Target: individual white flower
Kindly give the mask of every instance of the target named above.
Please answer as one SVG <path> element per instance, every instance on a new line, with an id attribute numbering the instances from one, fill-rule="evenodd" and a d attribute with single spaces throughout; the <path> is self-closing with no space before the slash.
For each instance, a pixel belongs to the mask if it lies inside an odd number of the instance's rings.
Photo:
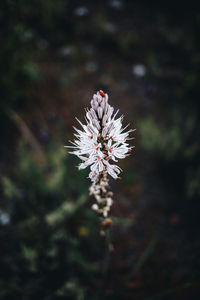
<path id="1" fill-rule="evenodd" d="M 79 170 L 84 169 L 89 166 L 93 164 L 95 161 L 95 156 L 90 156 L 89 158 L 83 157 L 82 156 L 82 160 L 83 160 L 85 161 L 78 165 Z"/>
<path id="2" fill-rule="evenodd" d="M 90 168 L 92 172 L 101 173 L 104 169 L 104 159 L 103 159 L 105 155 L 104 153 L 99 150 L 98 151 L 94 157 L 94 161 L 95 160 L 93 164 L 92 164 Z"/>
<path id="3" fill-rule="evenodd" d="M 106 167 L 107 165 L 107 170 L 108 174 L 114 178 L 115 179 L 119 178 L 118 176 L 122 170 L 119 166 L 112 164 L 111 164 L 107 161 L 105 161 Z"/>
<path id="4" fill-rule="evenodd" d="M 85 108 L 86 114 L 85 121 L 87 122 L 84 124 L 78 119 L 76 118 L 82 128 L 82 130 L 75 127 L 75 140 L 70 142 L 73 146 L 64 146 L 72 149 L 70 153 L 79 157 L 82 161 L 77 168 L 82 169 L 90 167 L 89 177 L 92 182 L 90 189 L 90 194 L 94 195 L 98 204 L 101 204 L 101 210 L 97 204 L 93 204 L 93 209 L 100 211 L 105 218 L 106 218 L 113 200 L 110 198 L 111 192 L 107 192 L 108 181 L 107 174 L 108 174 L 115 179 L 119 178 L 120 171 L 122 171 L 120 167 L 112 163 L 119 161 L 116 159 L 122 159 L 128 156 L 133 147 L 128 145 L 127 141 L 130 140 L 129 134 L 135 130 L 131 129 L 125 131 L 129 124 L 123 128 L 122 126 L 123 116 L 116 118 L 118 112 L 117 110 L 113 116 L 114 108 L 108 104 L 108 95 L 101 90 L 94 94 L 91 103 L 91 108 Z"/>
<path id="5" fill-rule="evenodd" d="M 110 138 L 114 141 L 118 142 L 119 143 L 123 143 L 127 142 L 125 141 L 132 138 L 128 138 L 129 134 L 134 131 L 135 131 L 135 129 L 131 129 L 126 132 L 122 132 L 130 125 L 129 123 L 126 127 L 122 128 L 122 124 L 123 116 L 115 120 L 115 115 L 111 121 L 110 120 L 110 125 L 108 125 L 112 128 L 109 131 L 109 138 Z"/>
<path id="6" fill-rule="evenodd" d="M 108 157 L 112 159 L 112 160 L 117 162 L 116 158 L 122 159 L 126 157 L 127 153 L 129 152 L 132 147 L 129 147 L 128 144 L 124 143 L 117 142 L 115 143 L 112 142 L 112 139 L 109 139 L 107 144 L 106 146 L 108 153 Z"/>

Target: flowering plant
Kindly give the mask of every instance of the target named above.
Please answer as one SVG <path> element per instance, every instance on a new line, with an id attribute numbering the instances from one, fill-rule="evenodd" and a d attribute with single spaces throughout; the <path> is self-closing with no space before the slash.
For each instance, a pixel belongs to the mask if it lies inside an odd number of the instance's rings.
<path id="1" fill-rule="evenodd" d="M 83 124 L 80 120 L 76 118 L 83 130 L 80 130 L 73 126 L 76 132 L 75 134 L 75 140 L 70 142 L 73 146 L 65 146 L 65 147 L 74 149 L 70 153 L 77 156 L 82 160 L 78 167 L 80 169 L 84 169 L 90 165 L 89 179 L 90 177 L 92 184 L 89 190 L 91 195 L 95 196 L 96 202 L 92 205 L 92 209 L 98 212 L 102 217 L 107 218 L 111 206 L 113 201 L 112 199 L 113 193 L 107 190 L 108 186 L 108 174 L 115 179 L 119 178 L 119 175 L 122 170 L 119 166 L 113 163 L 119 161 L 116 159 L 122 159 L 129 155 L 130 152 L 134 146 L 129 146 L 127 141 L 134 138 L 129 138 L 129 133 L 134 131 L 134 128 L 127 131 L 124 130 L 130 125 L 130 123 L 123 128 L 122 125 L 123 115 L 117 119 L 118 109 L 113 116 L 114 108 L 108 104 L 108 95 L 101 90 L 94 94 L 93 96 L 90 109 L 86 108 L 86 116 L 85 118 L 86 124 Z"/>

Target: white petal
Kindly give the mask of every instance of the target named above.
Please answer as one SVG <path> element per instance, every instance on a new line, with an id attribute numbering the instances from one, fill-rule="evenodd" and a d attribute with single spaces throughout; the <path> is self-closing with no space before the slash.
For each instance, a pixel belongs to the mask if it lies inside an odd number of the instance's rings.
<path id="1" fill-rule="evenodd" d="M 94 172 L 98 169 L 97 168 L 98 165 L 96 161 L 93 165 L 91 165 L 90 169 L 92 169 L 90 170 Z"/>
<path id="2" fill-rule="evenodd" d="M 110 138 L 107 145 L 109 149 L 110 148 L 112 144 L 112 140 Z"/>
<path id="3" fill-rule="evenodd" d="M 108 132 L 108 128 L 104 127 L 102 131 L 102 137 L 106 137 L 106 136 Z"/>
<path id="4" fill-rule="evenodd" d="M 103 168 L 103 164 L 101 160 L 99 163 L 99 171 L 102 172 L 104 167 Z"/>
<path id="5" fill-rule="evenodd" d="M 107 119 L 108 118 L 106 114 L 104 114 L 102 121 L 102 125 L 105 126 Z"/>
<path id="6" fill-rule="evenodd" d="M 94 119 L 97 119 L 97 116 L 94 109 L 92 107 L 90 110 L 91 114 Z"/>
<path id="7" fill-rule="evenodd" d="M 93 123 L 96 127 L 99 131 L 101 128 L 98 121 L 95 119 L 93 119 Z"/>
<path id="8" fill-rule="evenodd" d="M 103 111 L 101 107 L 98 107 L 98 115 L 101 120 L 102 117 Z"/>

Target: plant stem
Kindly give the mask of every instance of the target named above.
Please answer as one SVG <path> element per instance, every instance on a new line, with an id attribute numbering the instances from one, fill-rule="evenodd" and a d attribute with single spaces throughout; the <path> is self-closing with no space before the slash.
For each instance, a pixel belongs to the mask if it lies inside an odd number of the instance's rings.
<path id="1" fill-rule="evenodd" d="M 107 228 L 105 232 L 105 256 L 103 268 L 103 273 L 107 273 L 108 267 L 109 269 L 110 257 L 110 240 L 111 242 L 110 237 L 110 228 Z"/>

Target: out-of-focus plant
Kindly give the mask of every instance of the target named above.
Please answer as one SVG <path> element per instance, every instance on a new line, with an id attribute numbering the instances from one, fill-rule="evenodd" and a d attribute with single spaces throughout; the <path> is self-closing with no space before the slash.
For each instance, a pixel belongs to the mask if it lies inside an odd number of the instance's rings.
<path id="1" fill-rule="evenodd" d="M 182 166 L 184 167 L 184 174 L 182 174 L 185 183 L 185 191 L 188 197 L 200 196 L 199 187 L 199 169 L 198 164 L 195 164 L 196 158 L 198 154 L 199 148 L 199 144 L 198 140 L 191 140 L 191 137 L 194 136 L 194 132 L 196 129 L 197 119 L 195 114 L 190 114 L 188 118 L 183 120 L 178 112 L 175 117 L 172 121 L 169 128 L 166 124 L 161 124 L 152 118 L 147 118 L 141 121 L 140 124 L 141 144 L 142 148 L 156 158 L 158 163 L 161 162 L 174 166 L 177 168 L 176 164 L 182 162 Z"/>
<path id="2" fill-rule="evenodd" d="M 84 180 L 80 174 L 77 175 L 72 165 L 74 165 L 73 159 L 66 157 L 61 145 L 52 145 L 44 153 L 46 160 L 42 162 L 37 160 L 30 145 L 22 139 L 18 149 L 18 162 L 9 176 L 4 175 L 1 179 L 3 193 L 7 200 L 6 210 L 1 212 L 1 239 L 2 243 L 0 252 L 1 256 L 0 263 L 4 276 L 0 280 L 0 296 L 11 298 L 26 296 L 30 299 L 49 297 L 65 297 L 70 295 L 71 299 L 83 299 L 88 287 L 88 282 L 92 281 L 92 277 L 100 271 L 98 262 L 99 252 L 97 246 L 90 249 L 86 246 L 95 235 L 98 241 L 98 226 L 94 213 L 87 210 L 85 203 L 87 197 Z M 85 287 L 83 277 L 88 278 Z M 84 243 L 87 251 L 82 251 Z"/>
<path id="3" fill-rule="evenodd" d="M 67 4 L 62 1 L 55 2 L 51 0 L 43 1 L 39 0 L 35 2 L 29 1 L 19 1 L 5 0 L 0 3 L 0 27 L 1 36 L 0 59 L 1 70 L 0 85 L 0 121 L 4 122 L 10 110 L 24 102 L 26 97 L 24 93 L 26 89 L 36 82 L 41 79 L 38 65 L 38 59 L 42 54 L 50 42 L 56 45 L 62 42 L 66 35 L 58 29 L 62 18 L 64 18 L 64 12 Z"/>

